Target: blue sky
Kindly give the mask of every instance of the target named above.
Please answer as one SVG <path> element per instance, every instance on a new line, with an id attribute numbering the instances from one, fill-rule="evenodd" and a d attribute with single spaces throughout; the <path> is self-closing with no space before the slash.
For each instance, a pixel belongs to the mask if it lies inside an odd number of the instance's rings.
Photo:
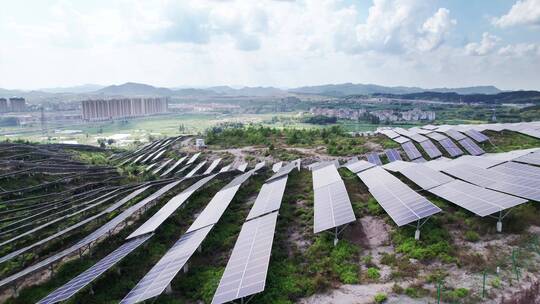
<path id="1" fill-rule="evenodd" d="M 0 35 L 3 45 L 0 49 L 0 87 L 24 89 L 78 85 L 87 83 L 116 84 L 131 81 L 171 87 L 182 86 L 236 85 L 289 87 L 344 82 L 415 86 L 430 88 L 482 85 L 495 85 L 503 89 L 540 89 L 540 0 L 448 0 L 444 1 L 412 0 L 355 0 L 257 1 L 152 0 L 140 1 L 116 0 L 79 1 L 51 0 L 3 1 L 0 16 Z"/>

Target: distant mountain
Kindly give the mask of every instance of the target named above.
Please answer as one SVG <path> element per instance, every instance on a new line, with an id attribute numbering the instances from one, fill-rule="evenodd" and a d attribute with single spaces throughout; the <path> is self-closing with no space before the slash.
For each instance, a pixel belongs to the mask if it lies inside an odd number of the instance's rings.
<path id="1" fill-rule="evenodd" d="M 443 93 L 452 92 L 459 94 L 495 94 L 503 92 L 494 86 L 481 86 L 458 88 L 445 88 L 425 89 L 417 87 L 403 87 L 405 86 L 390 87 L 371 84 L 360 84 L 346 83 L 344 84 L 334 84 L 315 86 L 310 86 L 291 89 L 288 92 L 298 93 L 322 95 L 340 97 L 350 95 L 361 95 L 384 94 L 405 94 L 425 92 L 439 92 Z"/>
<path id="2" fill-rule="evenodd" d="M 404 94 L 374 94 L 374 96 L 414 100 L 426 100 L 446 102 L 480 103 L 497 104 L 511 103 L 514 104 L 524 104 L 529 103 L 536 104 L 540 104 L 540 91 L 513 91 L 511 92 L 503 92 L 495 94 L 458 94 L 454 92 L 445 93 L 437 92 L 427 92 Z"/>
<path id="3" fill-rule="evenodd" d="M 49 93 L 72 93 L 77 94 L 88 93 L 96 91 L 101 89 L 105 87 L 106 86 L 94 84 L 85 84 L 83 85 L 75 86 L 71 87 L 67 87 L 47 88 L 40 89 L 38 90 L 44 92 Z"/>
<path id="4" fill-rule="evenodd" d="M 166 88 L 160 88 L 145 84 L 129 82 L 121 85 L 113 85 L 105 87 L 94 92 L 93 93 L 105 95 L 112 95 L 133 96 L 137 95 L 150 96 L 169 96 L 173 95 L 173 90 Z"/>

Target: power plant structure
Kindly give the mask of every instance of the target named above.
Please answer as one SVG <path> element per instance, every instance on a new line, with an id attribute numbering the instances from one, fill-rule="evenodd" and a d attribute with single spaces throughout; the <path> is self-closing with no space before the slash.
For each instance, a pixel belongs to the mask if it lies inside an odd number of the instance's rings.
<path id="1" fill-rule="evenodd" d="M 123 98 L 121 99 L 104 99 L 88 100 L 82 101 L 82 118 L 86 121 L 91 121 L 110 120 L 128 118 L 168 113 L 168 98 Z"/>

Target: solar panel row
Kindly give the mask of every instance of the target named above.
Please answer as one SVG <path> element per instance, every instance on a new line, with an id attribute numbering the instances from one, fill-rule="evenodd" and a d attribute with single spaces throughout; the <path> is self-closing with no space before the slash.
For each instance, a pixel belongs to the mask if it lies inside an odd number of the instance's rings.
<path id="1" fill-rule="evenodd" d="M 204 175 L 210 174 L 218 165 L 221 161 L 223 159 L 219 158 L 217 159 L 215 159 L 203 174 Z"/>
<path id="2" fill-rule="evenodd" d="M 263 291 L 265 286 L 267 270 L 269 265 L 272 246 L 278 212 L 274 212 L 264 216 L 248 221 L 243 225 L 240 233 L 212 301 L 213 304 L 221 304 L 241 298 Z"/>
<path id="3" fill-rule="evenodd" d="M 368 162 L 372 163 L 376 165 L 382 165 L 382 162 L 378 154 L 376 153 L 369 153 L 368 155 L 367 153 L 367 158 Z"/>
<path id="4" fill-rule="evenodd" d="M 187 156 L 184 156 L 177 161 L 169 168 L 162 174 L 161 173 L 161 177 L 163 177 L 171 173 L 182 163 L 186 160 Z"/>
<path id="5" fill-rule="evenodd" d="M 451 138 L 457 141 L 463 140 L 463 139 L 467 138 L 466 136 L 459 132 L 453 129 L 449 129 L 443 132 Z"/>
<path id="6" fill-rule="evenodd" d="M 385 152 L 386 155 L 389 161 L 389 162 L 393 162 L 398 160 L 402 160 L 400 153 L 395 149 L 386 149 Z"/>
<path id="7" fill-rule="evenodd" d="M 536 152 L 534 153 L 530 153 L 514 159 L 514 161 L 524 163 L 535 165 L 540 165 L 540 152 Z"/>
<path id="8" fill-rule="evenodd" d="M 447 138 L 443 140 L 438 141 L 440 142 L 439 143 L 448 153 L 451 157 L 455 157 L 459 156 L 463 154 L 463 152 L 451 139 Z"/>
<path id="9" fill-rule="evenodd" d="M 446 175 L 421 164 L 415 164 L 404 168 L 400 172 L 410 180 L 419 186 L 424 190 L 428 190 L 435 187 L 451 182 L 454 179 Z"/>
<path id="10" fill-rule="evenodd" d="M 405 142 L 410 142 L 410 139 L 402 136 L 398 136 L 400 137 L 393 138 L 393 140 L 400 144 L 407 143 Z"/>
<path id="11" fill-rule="evenodd" d="M 480 132 L 476 130 L 472 129 L 469 129 L 464 131 L 465 134 L 470 137 L 477 142 L 480 143 L 484 142 L 489 140 L 489 138 Z"/>
<path id="12" fill-rule="evenodd" d="M 351 172 L 356 173 L 366 170 L 375 166 L 377 166 L 375 164 L 368 162 L 364 160 L 358 160 L 355 162 L 349 163 L 344 166 L 349 169 Z"/>
<path id="13" fill-rule="evenodd" d="M 420 143 L 420 144 L 429 157 L 432 159 L 442 156 L 442 154 L 438 148 L 429 140 L 427 140 Z"/>

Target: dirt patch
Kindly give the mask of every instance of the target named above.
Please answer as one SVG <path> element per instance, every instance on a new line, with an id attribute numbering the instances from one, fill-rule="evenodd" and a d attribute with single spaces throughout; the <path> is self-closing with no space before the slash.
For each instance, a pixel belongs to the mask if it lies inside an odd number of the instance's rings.
<path id="1" fill-rule="evenodd" d="M 342 304 L 370 304 L 374 302 L 374 296 L 378 293 L 384 293 L 386 294 L 391 292 L 393 284 L 391 283 L 387 283 L 385 284 L 377 284 L 355 285 L 344 285 L 326 294 L 317 294 L 299 301 L 298 303 L 305 304 L 324 304 L 329 303 L 333 304 L 337 303 Z"/>
<path id="2" fill-rule="evenodd" d="M 373 248 L 384 245 L 389 243 L 390 239 L 389 235 L 390 227 L 380 218 L 375 217 L 371 216 L 363 216 L 359 221 L 362 231 L 364 236 L 363 245 L 369 248 Z"/>

